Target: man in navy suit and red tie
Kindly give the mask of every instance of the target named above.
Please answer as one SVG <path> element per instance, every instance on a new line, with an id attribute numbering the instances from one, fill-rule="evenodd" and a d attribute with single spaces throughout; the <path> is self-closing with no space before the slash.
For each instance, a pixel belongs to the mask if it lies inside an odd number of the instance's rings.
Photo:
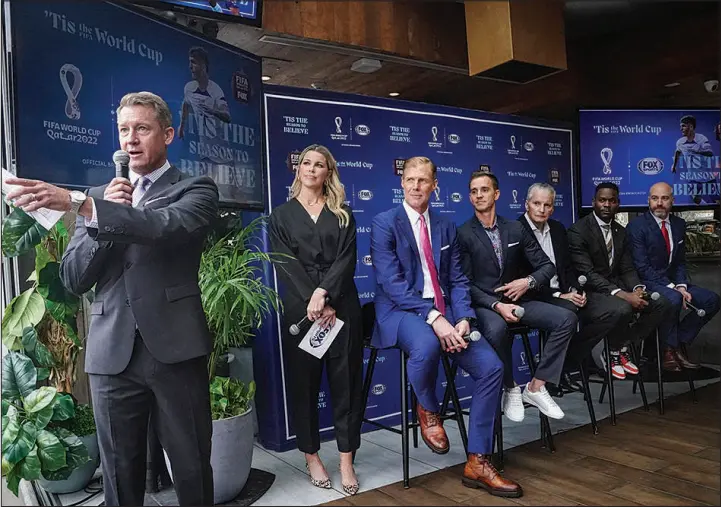
<path id="1" fill-rule="evenodd" d="M 408 377 L 418 399 L 417 412 L 423 440 L 434 453 L 445 454 L 450 448 L 439 412 L 440 405 L 436 395 L 437 376 L 442 349 L 449 354 L 474 381 L 468 432 L 468 457 L 462 480 L 465 486 L 485 489 L 493 496 L 522 497 L 522 489 L 517 483 L 503 478 L 491 463 L 494 422 L 501 389 L 504 366 L 486 339 L 468 343 L 463 338 L 469 334 L 475 317 L 471 304 L 468 280 L 462 272 L 455 225 L 444 217 L 429 210 L 430 196 L 437 187 L 436 166 L 427 157 L 412 157 L 405 161 L 402 178 L 404 201 L 401 206 L 379 214 L 373 219 L 371 234 L 371 253 L 377 286 L 375 296 L 376 321 L 372 341 L 379 348 L 398 346 L 408 354 Z"/>
<path id="2" fill-rule="evenodd" d="M 672 188 L 666 182 L 658 182 L 651 187 L 648 198 L 649 211 L 631 221 L 626 228 L 630 243 L 634 265 L 649 292 L 656 291 L 666 297 L 672 304 L 673 311 L 669 312 L 667 321 L 659 327 L 660 338 L 667 344 L 663 354 L 663 368 L 670 371 L 681 371 L 682 368 L 697 369 L 701 366 L 690 361 L 683 348 L 692 342 L 702 328 L 719 310 L 719 295 L 707 289 L 690 284 L 686 271 L 685 250 L 685 221 L 681 218 L 670 214 L 674 201 Z M 702 318 L 694 311 L 690 312 L 679 322 L 681 310 L 687 308 L 687 302 L 706 312 Z"/>

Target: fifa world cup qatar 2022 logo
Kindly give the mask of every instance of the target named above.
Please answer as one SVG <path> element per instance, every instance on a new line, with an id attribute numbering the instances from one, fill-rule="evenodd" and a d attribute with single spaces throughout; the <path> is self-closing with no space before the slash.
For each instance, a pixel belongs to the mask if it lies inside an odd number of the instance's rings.
<path id="1" fill-rule="evenodd" d="M 613 155 L 613 151 L 609 147 L 605 147 L 600 151 L 600 156 L 603 163 L 603 175 L 609 175 L 612 173 L 612 169 L 610 163 L 612 159 Z"/>

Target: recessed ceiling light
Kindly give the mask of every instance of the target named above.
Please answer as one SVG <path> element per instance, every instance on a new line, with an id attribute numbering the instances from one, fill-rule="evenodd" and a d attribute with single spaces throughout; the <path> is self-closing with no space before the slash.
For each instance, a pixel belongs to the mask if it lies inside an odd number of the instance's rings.
<path id="1" fill-rule="evenodd" d="M 271 77 L 266 75 L 264 75 L 261 77 L 262 81 L 267 81 L 271 80 Z"/>
<path id="2" fill-rule="evenodd" d="M 391 97 L 396 97 L 400 95 L 400 93 L 398 92 L 390 92 L 389 95 Z"/>
<path id="3" fill-rule="evenodd" d="M 664 86 L 668 88 L 672 88 L 680 85 L 680 83 L 678 82 L 671 82 L 664 85 Z"/>

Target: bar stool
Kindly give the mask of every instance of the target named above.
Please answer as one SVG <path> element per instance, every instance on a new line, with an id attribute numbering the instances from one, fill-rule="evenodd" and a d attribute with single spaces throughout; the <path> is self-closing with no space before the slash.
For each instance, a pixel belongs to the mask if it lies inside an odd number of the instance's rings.
<path id="1" fill-rule="evenodd" d="M 504 467 L 504 455 L 502 421 L 502 401 L 499 399 L 499 406 L 496 415 L 496 421 L 494 425 L 494 432 L 492 456 L 492 460 L 496 462 L 494 464 L 499 471 L 503 471 Z M 529 367 L 531 371 L 531 376 L 535 375 L 536 367 L 535 360 L 532 353 L 529 336 L 530 328 L 524 324 L 515 323 L 508 325 L 507 333 L 514 338 L 517 334 L 522 337 L 524 348 L 526 355 L 529 359 Z M 555 452 L 555 447 L 549 421 L 546 415 L 539 411 L 542 445 L 551 452 Z M 450 394 L 447 388 L 441 408 L 441 414 L 446 414 Z M 539 350 L 543 349 L 543 340 L 544 334 L 539 331 Z M 454 378 L 457 371 L 457 364 L 453 364 L 451 372 Z M 524 403 L 524 409 L 533 406 L 531 404 Z M 469 415 L 469 411 L 463 411 L 462 414 Z"/>
<path id="2" fill-rule="evenodd" d="M 664 415 L 665 412 L 663 388 L 663 372 L 661 350 L 660 336 L 657 329 L 654 333 L 655 335 L 655 339 L 657 363 L 657 381 L 659 396 L 658 400 L 659 406 L 659 411 L 660 415 Z M 691 374 L 687 369 L 686 372 L 693 403 L 697 403 L 698 402 L 696 394 L 695 385 Z M 641 343 L 641 352 L 644 349 L 645 339 Z M 635 395 L 636 389 L 636 385 L 634 382 L 633 392 Z M 684 353 L 686 352 L 685 348 L 685 344 L 680 344 L 684 349 Z"/>
<path id="3" fill-rule="evenodd" d="M 365 418 L 365 412 L 367 405 L 377 356 L 380 349 L 370 344 L 375 320 L 375 309 L 373 301 L 363 305 L 362 312 L 364 347 L 370 349 L 370 355 L 368 365 L 363 384 L 363 393 L 365 401 L 362 418 L 362 422 L 401 435 L 403 468 L 403 480 L 404 488 L 409 488 L 409 430 L 413 430 L 414 440 L 414 447 L 418 447 L 418 431 L 419 423 L 417 422 L 416 407 L 417 400 L 408 381 L 406 365 L 408 356 L 399 346 L 391 347 L 383 350 L 398 349 L 400 354 L 401 412 L 401 428 L 399 429 Z M 446 391 L 453 402 L 454 410 L 452 414 L 441 414 L 442 419 L 456 419 L 465 451 L 468 452 L 468 438 L 462 411 L 455 385 L 455 377 L 448 356 L 443 352 L 441 359 L 447 381 Z M 412 422 L 408 417 L 408 397 L 409 393 L 411 397 Z"/>
<path id="4" fill-rule="evenodd" d="M 598 403 L 602 403 L 607 389 L 608 389 L 611 418 L 612 425 L 616 425 L 615 391 L 614 386 L 614 379 L 611 371 L 610 362 L 610 348 L 608 338 L 604 336 L 604 351 L 606 359 L 606 373 L 602 381 L 594 379 L 589 381 L 596 383 L 601 383 L 602 385 Z M 643 377 L 639 366 L 639 371 L 634 380 L 633 391 L 634 395 L 636 384 L 640 389 L 643 406 L 645 411 L 649 410 Z M 627 346 L 630 349 L 633 360 L 636 365 L 639 365 L 639 355 L 635 343 L 631 343 Z"/>

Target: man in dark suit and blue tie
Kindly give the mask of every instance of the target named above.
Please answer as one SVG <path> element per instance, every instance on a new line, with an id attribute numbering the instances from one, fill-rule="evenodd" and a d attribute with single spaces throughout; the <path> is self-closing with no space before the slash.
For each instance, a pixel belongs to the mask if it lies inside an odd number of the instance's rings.
<path id="1" fill-rule="evenodd" d="M 565 308 L 532 299 L 526 294 L 529 290 L 549 283 L 556 273 L 555 267 L 533 236 L 516 220 L 508 220 L 496 214 L 496 202 L 500 196 L 496 175 L 476 170 L 471 176 L 469 184 L 470 199 L 475 211 L 474 216 L 460 227 L 458 233 L 463 270 L 470 282 L 471 297 L 480 330 L 493 346 L 504 362 L 504 387 L 503 412 L 510 420 L 518 422 L 524 419 L 524 401 L 535 406 L 549 418 L 562 419 L 564 414 L 545 388 L 546 381 L 559 385 L 568 345 L 577 328 L 577 315 Z M 511 356 L 513 339 L 507 331 L 508 323 L 520 322 L 549 333 L 535 375 L 523 390 L 515 383 L 512 372 L 513 364 Z M 520 319 L 516 314 L 521 302 L 525 312 Z M 532 271 L 525 269 L 530 264 Z"/>
<path id="2" fill-rule="evenodd" d="M 659 329 L 661 339 L 666 345 L 663 356 L 663 368 L 672 371 L 679 371 L 683 368 L 696 369 L 701 367 L 687 358 L 683 347 L 691 343 L 705 324 L 719 311 L 719 295 L 702 287 L 691 285 L 686 271 L 685 254 L 685 221 L 681 218 L 670 214 L 673 204 L 673 190 L 666 182 L 658 182 L 651 187 L 648 198 L 649 211 L 631 221 L 627 228 L 634 264 L 643 282 L 650 291 L 658 291 L 672 303 L 672 310 L 668 313 L 666 323 L 661 325 Z M 679 322 L 681 311 L 687 307 L 686 303 L 692 303 L 696 308 L 705 310 L 705 314 L 702 318 L 694 311 L 690 312 Z"/>
<path id="3" fill-rule="evenodd" d="M 436 394 L 437 376 L 442 349 L 453 357 L 475 382 L 471 404 L 468 434 L 468 458 L 463 475 L 463 484 L 470 487 L 480 487 L 497 496 L 522 497 L 522 489 L 517 483 L 503 478 L 491 464 L 494 421 L 500 393 L 503 366 L 493 349 L 484 339 L 468 343 L 463 338 L 469 334 L 475 316 L 470 304 L 468 281 L 461 269 L 455 224 L 429 209 L 430 196 L 437 186 L 436 167 L 427 157 L 412 157 L 405 161 L 402 178 L 404 201 L 401 206 L 379 214 L 373 219 L 371 234 L 371 253 L 377 285 L 375 296 L 376 321 L 372 341 L 379 348 L 398 346 L 408 354 L 408 378 L 418 398 L 417 412 L 423 440 L 433 452 L 441 454 L 448 452 L 449 444 L 439 413 L 439 404 Z"/>

